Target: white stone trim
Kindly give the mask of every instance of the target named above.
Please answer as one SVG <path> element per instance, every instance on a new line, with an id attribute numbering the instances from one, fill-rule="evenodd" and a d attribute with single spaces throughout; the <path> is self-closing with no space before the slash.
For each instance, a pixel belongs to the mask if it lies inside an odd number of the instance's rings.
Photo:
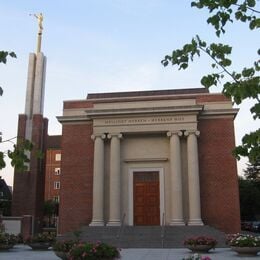
<path id="1" fill-rule="evenodd" d="M 148 167 L 142 168 L 138 168 L 132 167 L 134 168 L 129 168 L 128 175 L 128 224 L 129 226 L 133 226 L 134 225 L 133 220 L 134 211 L 133 206 L 133 176 L 134 172 L 148 172 L 155 171 L 159 172 L 159 178 L 160 198 L 160 223 L 162 226 L 163 216 L 164 212 L 165 214 L 165 203 L 164 184 L 164 169 L 162 168 L 154 168 Z"/>

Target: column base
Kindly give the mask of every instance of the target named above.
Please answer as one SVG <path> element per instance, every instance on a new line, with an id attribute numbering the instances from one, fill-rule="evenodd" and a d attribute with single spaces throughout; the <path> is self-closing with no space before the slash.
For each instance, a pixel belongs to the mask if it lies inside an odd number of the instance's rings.
<path id="1" fill-rule="evenodd" d="M 88 225 L 91 226 L 104 226 L 104 221 L 98 220 L 92 220 L 92 222 Z"/>
<path id="2" fill-rule="evenodd" d="M 193 220 L 189 220 L 188 223 L 189 226 L 203 226 L 204 225 L 201 219 L 191 219 Z"/>
<path id="3" fill-rule="evenodd" d="M 121 224 L 120 220 L 110 220 L 109 222 L 108 220 L 107 226 L 120 226 Z"/>
<path id="4" fill-rule="evenodd" d="M 172 219 L 169 224 L 171 226 L 185 226 L 185 224 L 183 220 L 181 219 Z"/>

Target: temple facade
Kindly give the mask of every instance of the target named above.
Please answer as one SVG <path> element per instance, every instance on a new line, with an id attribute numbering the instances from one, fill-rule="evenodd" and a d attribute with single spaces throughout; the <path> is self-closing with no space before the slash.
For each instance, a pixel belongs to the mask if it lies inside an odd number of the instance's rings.
<path id="1" fill-rule="evenodd" d="M 240 228 L 239 195 L 236 162 L 231 152 L 235 145 L 233 121 L 238 111 L 232 107 L 232 102 L 221 94 L 212 94 L 202 89 L 188 89 L 111 93 L 91 94 L 84 100 L 64 101 L 63 116 L 58 116 L 58 120 L 62 124 L 60 193 L 59 234 L 79 229 L 81 225 L 102 226 L 118 226 L 123 222 L 130 226 L 175 225 L 179 226 L 188 225 L 194 226 L 209 225 L 226 232 L 238 232 Z"/>

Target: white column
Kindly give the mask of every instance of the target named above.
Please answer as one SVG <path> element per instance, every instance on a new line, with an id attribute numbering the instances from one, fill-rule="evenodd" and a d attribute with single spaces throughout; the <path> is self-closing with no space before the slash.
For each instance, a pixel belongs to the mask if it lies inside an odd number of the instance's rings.
<path id="1" fill-rule="evenodd" d="M 27 118 L 31 119 L 32 115 L 33 99 L 34 83 L 35 79 L 35 72 L 36 56 L 34 53 L 30 53 L 29 57 L 29 61 L 27 79 L 27 87 L 26 94 L 25 109 L 25 113 L 27 116 Z M 32 140 L 28 138 L 26 138 L 29 140 Z"/>
<path id="2" fill-rule="evenodd" d="M 186 131 L 184 136 L 187 136 L 187 150 L 188 172 L 188 178 L 189 200 L 189 218 L 188 225 L 203 225 L 201 218 L 200 192 L 199 168 L 198 155 L 197 135 L 198 137 L 199 135 L 199 131 Z"/>
<path id="3" fill-rule="evenodd" d="M 107 225 L 110 226 L 119 226 L 121 223 L 121 206 L 120 208 L 121 200 L 120 201 L 121 196 L 120 191 L 121 187 L 120 174 L 121 176 L 120 169 L 120 138 L 122 138 L 122 134 L 109 134 L 107 137 L 111 139 L 110 150 L 110 181 L 109 212 L 109 219 Z"/>
<path id="4" fill-rule="evenodd" d="M 170 138 L 170 160 L 171 182 L 171 216 L 170 225 L 185 225 L 183 219 L 183 205 L 182 186 L 181 163 L 181 156 L 180 141 L 179 137 L 183 135 L 181 131 L 177 131 L 175 132 L 167 132 L 167 136 L 171 137 Z"/>
<path id="5" fill-rule="evenodd" d="M 92 221 L 89 226 L 104 226 L 104 143 L 105 135 L 92 135 L 92 137 L 91 137 L 94 141 L 94 157 L 93 178 L 93 204 Z"/>

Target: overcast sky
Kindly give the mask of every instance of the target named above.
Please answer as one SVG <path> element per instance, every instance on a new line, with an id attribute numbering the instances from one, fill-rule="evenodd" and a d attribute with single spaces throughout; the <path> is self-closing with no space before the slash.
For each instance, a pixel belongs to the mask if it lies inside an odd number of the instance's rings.
<path id="1" fill-rule="evenodd" d="M 63 100 L 80 99 L 85 99 L 88 93 L 139 90 L 193 88 L 201 87 L 200 80 L 203 75 L 210 72 L 210 59 L 203 57 L 192 64 L 187 71 L 179 71 L 171 66 L 164 68 L 160 62 L 166 54 L 170 54 L 173 49 L 180 48 L 197 34 L 209 42 L 218 41 L 211 26 L 206 23 L 207 12 L 190 7 L 190 1 L 164 0 L 76 0 L 72 1 L 64 0 L 13 0 L 0 2 L 0 23 L 1 33 L 0 50 L 14 51 L 17 55 L 17 59 L 9 59 L 7 65 L 0 64 L 0 84 L 4 90 L 4 94 L 0 99 L 0 130 L 3 134 L 3 139 L 8 139 L 16 136 L 18 114 L 24 113 L 26 85 L 29 53 L 34 52 L 36 48 L 36 39 L 38 27 L 36 18 L 28 14 L 43 12 L 44 16 L 42 50 L 47 57 L 47 67 L 44 114 L 49 120 L 49 134 L 61 134 L 61 127 L 55 116 L 62 115 Z M 250 32 L 244 24 L 227 26 L 227 33 L 222 41 L 233 46 L 233 61 L 232 70 L 239 70 L 246 66 L 250 66 L 257 57 L 256 51 L 260 44 L 260 38 L 255 31 Z M 249 103 L 242 105 L 235 121 L 236 143 L 239 144 L 241 138 L 246 132 L 256 129 L 259 122 L 253 121 L 249 112 Z M 10 166 L 0 172 L 1 176 L 11 185 L 13 181 L 13 170 Z M 240 174 L 245 166 L 245 159 L 238 164 Z M 0 144 L 0 150 L 9 149 L 12 145 Z M 211 92 L 219 92 L 222 88 L 214 88 Z"/>

